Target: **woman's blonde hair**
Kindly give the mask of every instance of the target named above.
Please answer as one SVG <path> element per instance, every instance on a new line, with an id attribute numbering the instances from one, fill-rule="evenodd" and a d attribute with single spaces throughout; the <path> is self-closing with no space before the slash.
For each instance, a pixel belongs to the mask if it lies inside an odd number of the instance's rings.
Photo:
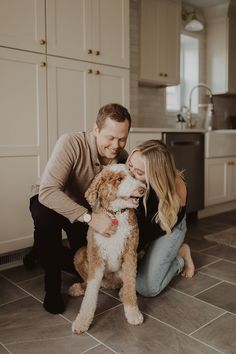
<path id="1" fill-rule="evenodd" d="M 160 224 L 161 227 L 168 235 L 171 231 L 172 227 L 176 224 L 181 204 L 176 188 L 176 178 L 181 177 L 183 178 L 183 174 L 176 169 L 175 163 L 172 154 L 166 145 L 162 141 L 156 140 L 148 140 L 136 147 L 131 153 L 131 155 L 136 151 L 140 151 L 144 159 L 145 171 L 147 186 L 147 192 L 144 198 L 144 204 L 145 210 L 147 213 L 146 203 L 150 189 L 150 187 L 154 190 L 159 200 L 159 204 L 158 209 L 154 217 L 155 222 Z"/>

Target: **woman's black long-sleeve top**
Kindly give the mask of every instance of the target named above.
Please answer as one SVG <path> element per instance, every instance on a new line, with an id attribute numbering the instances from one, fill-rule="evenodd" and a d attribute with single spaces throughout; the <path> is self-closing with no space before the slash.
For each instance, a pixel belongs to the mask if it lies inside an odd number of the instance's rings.
<path id="1" fill-rule="evenodd" d="M 160 224 L 155 222 L 153 218 L 157 211 L 158 210 L 159 200 L 154 190 L 151 188 L 146 204 L 147 208 L 147 212 L 146 216 L 142 198 L 140 199 L 139 206 L 137 209 L 137 214 L 139 230 L 139 240 L 138 251 L 144 249 L 148 244 L 161 236 L 165 235 L 166 233 L 160 226 Z M 178 214 L 178 218 L 176 223 L 174 227 L 179 224 L 179 223 L 184 217 L 186 213 L 186 206 L 182 206 Z"/>

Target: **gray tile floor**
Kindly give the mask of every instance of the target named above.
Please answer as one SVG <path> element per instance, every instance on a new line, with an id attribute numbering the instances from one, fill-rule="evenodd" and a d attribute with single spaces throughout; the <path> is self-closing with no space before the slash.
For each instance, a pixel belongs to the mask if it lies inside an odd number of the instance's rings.
<path id="1" fill-rule="evenodd" d="M 100 291 L 96 315 L 92 326 L 88 332 L 79 336 L 71 333 L 71 323 L 79 310 L 82 298 L 70 298 L 67 294 L 67 289 L 76 279 L 71 274 L 63 273 L 63 292 L 67 307 L 64 315 L 50 315 L 42 309 L 43 289 L 43 276 L 42 271 L 39 267 L 31 271 L 27 271 L 21 266 L 0 272 L 0 354 L 10 353 L 19 354 L 37 354 L 45 353 L 49 354 L 80 353 L 102 354 L 115 353 L 147 353 L 170 354 L 174 353 L 187 354 L 236 353 L 236 249 L 218 245 L 204 239 L 204 235 L 229 228 L 236 225 L 236 210 L 189 223 L 187 241 L 190 245 L 197 270 L 197 274 L 191 279 L 184 279 L 180 276 L 172 281 L 169 287 L 160 295 L 155 298 L 138 298 L 140 308 L 145 318 L 143 325 L 137 327 L 127 324 L 124 317 L 123 308 L 116 291 Z"/>

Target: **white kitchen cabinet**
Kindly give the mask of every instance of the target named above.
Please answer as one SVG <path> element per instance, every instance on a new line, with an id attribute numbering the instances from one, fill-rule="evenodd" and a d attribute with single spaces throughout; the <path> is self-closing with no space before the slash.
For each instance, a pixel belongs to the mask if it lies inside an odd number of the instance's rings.
<path id="1" fill-rule="evenodd" d="M 129 63 L 128 52 L 129 34 L 128 30 L 129 22 L 128 0 L 63 0 L 40 0 L 6 1 L 0 0 L 0 79 L 0 114 L 1 118 L 0 137 L 0 184 L 5 187 L 0 190 L 1 205 L 0 210 L 0 253 L 5 253 L 24 248 L 32 245 L 33 231 L 32 220 L 28 208 L 31 185 L 36 183 L 42 173 L 56 141 L 62 133 L 74 131 L 89 130 L 95 120 L 100 106 L 110 102 L 120 103 L 129 108 Z M 70 51 L 74 48 L 82 44 L 83 49 L 78 55 Z M 83 50 L 86 54 L 92 44 L 93 56 L 83 57 Z M 45 39 L 45 13 L 46 13 L 49 36 Z M 88 25 L 90 31 L 81 32 Z M 100 54 L 96 55 L 95 50 L 99 50 Z M 92 42 L 86 38 L 92 36 Z M 48 42 L 48 51 L 44 50 Z M 50 27 L 51 25 L 56 26 L 56 30 Z M 84 21 L 82 27 L 80 20 Z"/>
<path id="2" fill-rule="evenodd" d="M 0 45 L 2 46 L 26 50 L 45 53 L 45 0 L 40 0 L 34 1 L 30 0 L 18 1 L 20 0 L 0 0 Z"/>
<path id="3" fill-rule="evenodd" d="M 160 85 L 175 85 L 179 84 L 180 76 L 180 69 L 179 65 L 180 61 L 180 39 L 181 17 L 181 1 L 177 0 L 141 0 L 141 5 L 140 14 L 141 18 L 140 47 L 140 76 L 139 78 L 141 82 Z"/>
<path id="4" fill-rule="evenodd" d="M 153 139 L 157 140 L 161 140 L 162 138 L 162 134 L 159 132 L 140 132 L 130 131 L 129 136 L 128 142 L 126 147 L 127 151 L 131 152 L 134 148 L 145 141 Z"/>
<path id="5" fill-rule="evenodd" d="M 60 135 L 66 132 L 90 130 L 96 118 L 99 108 L 103 105 L 110 102 L 117 102 L 129 108 L 129 69 L 117 68 L 108 66 L 67 59 L 48 56 L 47 68 L 48 72 L 48 125 L 49 147 L 51 153 L 56 141 Z"/>
<path id="6" fill-rule="evenodd" d="M 0 223 L 1 227 L 0 236 L 0 253 L 10 252 L 10 251 L 26 247 L 32 245 L 32 222 L 28 208 L 29 204 L 29 197 L 31 185 L 36 182 L 45 167 L 48 156 L 47 153 L 47 119 L 46 96 L 46 70 L 45 63 L 46 59 L 45 55 L 4 48 L 0 48 L 0 58 L 1 62 L 0 69 L 0 115 L 1 119 L 0 138 L 0 201 Z"/>
<path id="7" fill-rule="evenodd" d="M 129 0 L 47 0 L 46 4 L 47 24 L 47 50 L 49 54 L 78 59 L 98 63 L 124 67 L 129 67 Z"/>
<path id="8" fill-rule="evenodd" d="M 222 203 L 231 201 L 236 199 L 236 156 L 231 156 L 233 157 L 213 158 L 205 159 L 205 207 Z"/>
<path id="9" fill-rule="evenodd" d="M 206 63 L 207 83 L 209 87 L 211 87 L 213 94 L 223 94 L 227 93 L 234 94 L 236 93 L 236 49 L 235 44 L 236 22 L 236 6 L 231 3 L 229 7 L 229 3 L 206 9 L 205 14 L 207 20 L 206 31 Z"/>

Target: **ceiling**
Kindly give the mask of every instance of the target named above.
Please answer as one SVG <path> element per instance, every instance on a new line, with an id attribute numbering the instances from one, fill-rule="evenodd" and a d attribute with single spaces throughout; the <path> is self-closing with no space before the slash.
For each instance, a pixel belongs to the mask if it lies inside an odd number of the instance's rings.
<path id="1" fill-rule="evenodd" d="M 201 8 L 205 8 L 218 5 L 221 4 L 230 2 L 227 0 L 183 0 L 184 3 L 191 5 L 194 7 Z"/>

